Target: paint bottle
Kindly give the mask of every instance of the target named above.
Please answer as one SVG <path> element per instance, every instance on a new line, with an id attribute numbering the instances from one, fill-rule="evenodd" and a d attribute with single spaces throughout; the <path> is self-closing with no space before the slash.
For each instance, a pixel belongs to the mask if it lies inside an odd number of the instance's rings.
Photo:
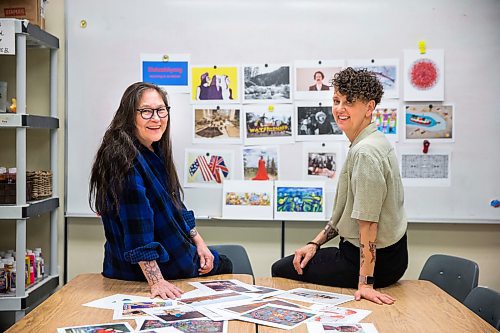
<path id="1" fill-rule="evenodd" d="M 10 273 L 10 277 L 9 286 L 10 292 L 15 292 L 16 290 L 16 261 L 12 261 L 12 267 Z"/>
<path id="2" fill-rule="evenodd" d="M 35 281 L 36 267 L 35 256 L 32 250 L 28 249 L 27 250 L 27 255 L 29 258 L 29 284 L 33 284 Z"/>
<path id="3" fill-rule="evenodd" d="M 25 257 L 25 285 L 27 288 L 30 284 L 30 259 L 28 254 L 26 254 Z"/>
<path id="4" fill-rule="evenodd" d="M 36 266 L 37 270 L 36 279 L 39 280 L 43 279 L 44 275 L 44 260 L 42 256 L 41 249 L 42 248 L 35 248 L 35 252 L 34 250 L 35 256 Z"/>
<path id="5" fill-rule="evenodd" d="M 1 259 L 0 262 L 0 294 L 2 294 L 7 293 L 9 285 L 8 282 L 8 277 L 7 273 L 5 269 L 5 265 Z"/>
<path id="6" fill-rule="evenodd" d="M 12 275 L 14 271 L 14 277 L 15 275 L 15 262 L 12 257 L 8 259 L 4 259 L 2 260 L 4 264 L 4 269 L 6 273 L 7 285 L 7 292 L 11 291 L 9 292 L 15 291 L 16 287 L 15 281 L 15 276 L 12 280 Z M 14 283 L 11 282 L 14 281 Z"/>

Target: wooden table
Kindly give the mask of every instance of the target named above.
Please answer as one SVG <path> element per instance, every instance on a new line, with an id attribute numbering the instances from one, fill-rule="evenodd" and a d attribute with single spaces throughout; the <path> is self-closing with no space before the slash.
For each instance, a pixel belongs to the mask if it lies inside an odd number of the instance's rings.
<path id="1" fill-rule="evenodd" d="M 127 320 L 113 321 L 113 310 L 109 310 L 87 307 L 81 305 L 91 301 L 116 294 L 128 294 L 148 297 L 150 290 L 146 282 L 134 282 L 117 280 L 105 278 L 100 274 L 82 274 L 73 279 L 14 325 L 6 331 L 10 333 L 19 332 L 36 332 L 51 333 L 56 332 L 58 328 L 73 326 L 128 321 L 134 329 L 136 325 L 134 320 Z M 253 276 L 240 274 L 228 274 L 182 280 L 169 280 L 185 291 L 196 289 L 187 282 L 222 279 L 236 279 L 249 284 L 253 284 Z M 256 324 L 232 320 L 228 324 L 228 332 L 245 333 L 256 333 Z"/>
<path id="2" fill-rule="evenodd" d="M 462 332 L 497 332 L 494 328 L 458 301 L 436 286 L 428 281 L 409 281 L 403 280 L 391 286 L 379 290 L 396 298 L 396 302 L 392 305 L 378 305 L 367 300 L 353 301 L 341 304 L 340 306 L 370 310 L 373 312 L 361 322 L 373 322 L 380 333 L 389 332 L 396 332 L 400 333 L 411 332 L 451 332 L 455 333 Z M 306 288 L 353 295 L 356 290 L 342 288 L 328 287 L 279 278 L 257 278 L 255 284 L 286 290 L 297 288 Z M 286 332 L 280 329 L 259 325 L 258 333 Z M 307 326 L 303 324 L 288 332 L 299 333 L 307 333 Z"/>

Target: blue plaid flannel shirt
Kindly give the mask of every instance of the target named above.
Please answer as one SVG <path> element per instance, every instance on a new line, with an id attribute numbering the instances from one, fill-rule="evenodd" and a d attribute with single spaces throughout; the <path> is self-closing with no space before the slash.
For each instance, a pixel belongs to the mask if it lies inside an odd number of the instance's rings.
<path id="1" fill-rule="evenodd" d="M 127 280 L 142 281 L 146 279 L 137 262 L 156 260 L 165 279 L 177 279 L 198 276 L 199 262 L 196 247 L 189 236 L 189 231 L 196 226 L 193 212 L 187 210 L 184 205 L 182 211 L 176 209 L 166 186 L 167 179 L 163 161 L 158 155 L 141 145 L 135 163 L 128 176 L 120 200 L 120 206 L 118 216 L 114 214 L 103 214 L 102 219 L 106 237 L 103 270 L 102 274 L 106 277 Z M 212 250 L 214 257 L 214 270 L 218 267 L 219 259 L 218 254 Z"/>

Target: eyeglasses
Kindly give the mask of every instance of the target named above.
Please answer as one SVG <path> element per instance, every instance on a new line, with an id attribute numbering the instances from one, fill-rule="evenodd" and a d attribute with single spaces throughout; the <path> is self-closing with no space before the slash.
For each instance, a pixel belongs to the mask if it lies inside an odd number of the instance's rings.
<path id="1" fill-rule="evenodd" d="M 137 112 L 140 112 L 141 116 L 143 119 L 148 120 L 152 118 L 152 116 L 153 118 L 155 111 L 159 118 L 165 118 L 169 115 L 170 107 L 171 106 L 165 106 L 155 109 L 150 108 L 136 109 Z"/>

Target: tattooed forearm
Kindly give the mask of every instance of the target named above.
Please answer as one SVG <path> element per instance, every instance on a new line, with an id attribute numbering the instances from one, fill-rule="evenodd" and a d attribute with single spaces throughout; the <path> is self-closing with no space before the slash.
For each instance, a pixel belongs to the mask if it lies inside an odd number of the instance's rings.
<path id="1" fill-rule="evenodd" d="M 361 268 L 364 264 L 365 259 L 364 248 L 364 244 L 362 243 L 361 236 L 361 232 L 359 236 L 360 242 L 360 266 Z"/>
<path id="2" fill-rule="evenodd" d="M 197 237 L 195 236 L 198 235 L 198 233 L 196 229 L 197 228 L 192 228 L 194 229 L 191 229 L 189 233 L 191 238 Z"/>
<path id="3" fill-rule="evenodd" d="M 376 256 L 376 243 L 374 242 L 369 241 L 369 250 L 372 256 L 371 261 L 371 263 L 375 262 Z"/>
<path id="4" fill-rule="evenodd" d="M 334 227 L 329 222 L 325 227 L 323 230 L 324 233 L 326 238 L 326 241 L 328 241 L 334 238 L 338 235 L 338 233 Z"/>
<path id="5" fill-rule="evenodd" d="M 157 283 L 163 279 L 163 277 L 159 268 L 156 262 L 157 261 L 145 261 L 139 263 L 145 276 L 147 280 L 150 285 L 153 285 Z"/>

